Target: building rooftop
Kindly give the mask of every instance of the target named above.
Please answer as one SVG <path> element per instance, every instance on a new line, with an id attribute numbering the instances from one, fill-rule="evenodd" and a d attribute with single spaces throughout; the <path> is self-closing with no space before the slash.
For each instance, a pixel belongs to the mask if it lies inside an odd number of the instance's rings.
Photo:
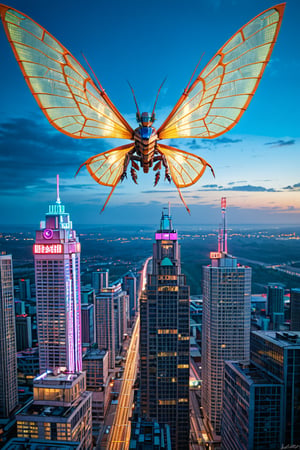
<path id="1" fill-rule="evenodd" d="M 58 406 L 50 406 L 46 404 L 38 404 L 33 401 L 24 407 L 16 416 L 17 420 L 23 420 L 23 417 L 35 416 L 34 421 L 39 422 L 44 422 L 46 417 L 49 422 L 59 422 L 61 421 L 66 422 L 72 415 L 80 402 L 92 395 L 92 392 L 85 391 L 78 396 L 78 397 L 71 405 L 65 406 L 62 405 Z"/>
<path id="2" fill-rule="evenodd" d="M 78 379 L 84 377 L 83 373 L 79 372 L 78 373 L 64 372 L 54 373 L 50 371 L 47 371 L 34 379 L 34 387 L 44 386 L 44 387 L 48 386 L 54 388 L 60 385 L 64 385 L 64 388 L 69 388 L 76 382 L 78 382 Z"/>
<path id="3" fill-rule="evenodd" d="M 276 384 L 280 384 L 273 376 L 263 371 L 251 363 L 238 362 L 234 361 L 227 361 L 228 364 L 241 374 L 245 381 L 250 385 L 254 384 L 257 385 Z"/>
<path id="4" fill-rule="evenodd" d="M 80 442 L 62 441 L 55 441 L 35 439 L 25 438 L 14 438 L 7 442 L 3 449 L 4 450 L 22 450 L 26 449 L 35 450 L 76 450 L 80 448 Z"/>
<path id="5" fill-rule="evenodd" d="M 292 347 L 290 346 L 296 347 L 294 346 L 300 347 L 300 331 L 254 331 L 253 333 L 262 337 L 270 341 L 275 343 L 280 347 Z"/>
<path id="6" fill-rule="evenodd" d="M 92 360 L 99 359 L 99 360 L 104 358 L 107 353 L 107 351 L 105 350 L 101 350 L 98 348 L 89 347 L 83 357 L 84 360 L 88 360 L 90 359 Z"/>

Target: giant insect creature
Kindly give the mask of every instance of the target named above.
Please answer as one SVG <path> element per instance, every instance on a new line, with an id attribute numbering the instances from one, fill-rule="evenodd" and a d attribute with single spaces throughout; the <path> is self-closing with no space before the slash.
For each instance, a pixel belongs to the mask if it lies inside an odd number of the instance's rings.
<path id="1" fill-rule="evenodd" d="M 94 82 L 92 78 L 70 52 L 42 27 L 23 13 L 4 5 L 0 5 L 0 14 L 7 36 L 25 79 L 38 104 L 51 124 L 60 131 L 74 138 L 123 138 L 133 142 L 93 156 L 86 161 L 79 167 L 85 166 L 96 182 L 112 188 L 102 210 L 103 211 L 118 183 L 124 179 L 129 168 L 133 181 L 137 183 L 137 171 L 141 167 L 146 174 L 152 166 L 155 173 L 155 185 L 158 183 L 162 167 L 168 181 L 173 181 L 185 206 L 189 210 L 182 196 L 180 189 L 195 184 L 210 165 L 202 157 L 159 143 L 160 140 L 174 138 L 200 138 L 209 139 L 216 138 L 234 127 L 248 106 L 255 92 L 272 52 L 281 25 L 285 4 L 279 4 L 261 13 L 236 32 L 221 48 L 196 78 L 194 82 L 190 82 L 169 115 L 158 130 L 152 127 L 155 117 L 155 104 L 151 114 L 146 112 L 140 113 L 136 101 L 138 126 L 134 131 L 111 101 L 99 82 Z"/>

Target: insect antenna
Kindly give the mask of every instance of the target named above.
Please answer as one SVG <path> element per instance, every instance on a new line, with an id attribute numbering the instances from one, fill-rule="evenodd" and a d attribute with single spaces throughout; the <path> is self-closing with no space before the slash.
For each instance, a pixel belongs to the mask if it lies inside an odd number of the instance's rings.
<path id="1" fill-rule="evenodd" d="M 81 52 L 82 55 L 86 62 L 88 66 L 95 78 L 96 82 L 93 80 L 95 84 L 99 84 L 98 85 L 98 88 L 99 86 L 101 92 L 104 92 L 104 90 L 97 77 L 95 73 L 89 63 L 83 52 Z"/>
<path id="2" fill-rule="evenodd" d="M 166 76 L 165 78 L 161 84 L 158 91 L 154 105 L 151 117 L 152 117 L 154 121 L 155 115 L 155 108 L 157 103 L 158 97 L 163 85 L 164 85 L 165 82 L 167 78 Z"/>
<path id="3" fill-rule="evenodd" d="M 127 81 L 127 82 L 132 92 L 136 107 L 137 110 L 137 114 L 136 112 L 138 122 L 140 121 L 141 117 L 139 109 L 136 98 L 133 88 L 128 80 Z"/>
<path id="4" fill-rule="evenodd" d="M 187 86 L 184 90 L 185 95 L 186 94 L 189 88 L 193 78 L 197 70 L 202 59 L 204 55 L 204 51 L 200 58 L 191 77 Z"/>

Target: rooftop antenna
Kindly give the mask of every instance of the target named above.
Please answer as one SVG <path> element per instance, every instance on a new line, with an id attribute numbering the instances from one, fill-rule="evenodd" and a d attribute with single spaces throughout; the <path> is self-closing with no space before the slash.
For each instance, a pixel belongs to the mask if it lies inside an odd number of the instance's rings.
<path id="1" fill-rule="evenodd" d="M 171 210 L 170 205 L 170 200 L 168 203 L 168 209 L 169 217 L 171 217 L 170 210 Z"/>
<path id="2" fill-rule="evenodd" d="M 56 203 L 60 204 L 61 202 L 59 195 L 59 175 L 58 173 L 56 177 L 57 181 L 56 179 L 57 183 L 57 198 Z"/>
<path id="3" fill-rule="evenodd" d="M 223 223 L 222 242 L 222 251 L 225 253 L 227 253 L 227 237 L 226 218 L 226 197 L 222 197 L 221 200 L 221 204 Z"/>
<path id="4" fill-rule="evenodd" d="M 153 110 L 151 116 L 152 117 L 154 117 L 155 109 L 159 95 L 160 92 L 167 78 L 166 76 L 165 78 L 161 84 L 158 91 L 154 105 Z"/>

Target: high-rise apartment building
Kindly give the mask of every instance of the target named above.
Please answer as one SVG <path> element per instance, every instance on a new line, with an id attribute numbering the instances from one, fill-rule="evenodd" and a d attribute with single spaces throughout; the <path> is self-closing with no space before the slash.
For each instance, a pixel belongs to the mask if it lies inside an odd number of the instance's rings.
<path id="1" fill-rule="evenodd" d="M 251 360 L 256 365 L 270 374 L 283 384 L 284 393 L 283 396 L 283 413 L 281 419 L 282 432 L 284 445 L 294 445 L 300 443 L 300 389 L 299 385 L 300 375 L 300 331 L 288 332 L 264 331 L 256 331 L 251 333 Z"/>
<path id="2" fill-rule="evenodd" d="M 189 288 L 186 284 L 185 276 L 181 272 L 180 248 L 177 233 L 173 228 L 170 214 L 163 211 L 159 229 L 156 233 L 153 251 L 152 273 L 148 275 L 146 291 L 140 300 L 140 349 L 141 411 L 142 415 L 155 420 L 161 424 L 165 423 L 169 424 L 173 449 L 187 449 L 189 445 Z"/>
<path id="3" fill-rule="evenodd" d="M 219 233 L 218 251 L 210 253 L 211 264 L 203 267 L 203 303 L 202 348 L 202 382 L 201 397 L 206 419 L 213 432 L 214 439 L 219 439 L 221 428 L 222 400 L 224 366 L 224 360 L 249 360 L 250 352 L 250 325 L 251 303 L 251 268 L 238 264 L 237 259 L 227 253 L 227 235 L 225 218 L 226 204 L 226 199 L 222 197 L 222 205 L 223 225 Z"/>
<path id="4" fill-rule="evenodd" d="M 292 288 L 290 292 L 290 313 L 291 323 L 290 330 L 293 331 L 300 331 L 300 289 L 298 288 Z"/>
<path id="5" fill-rule="evenodd" d="M 69 215 L 60 201 L 58 187 L 56 204 L 50 205 L 45 222 L 41 222 L 41 229 L 37 231 L 34 248 L 38 338 L 39 344 L 40 373 L 58 368 L 65 368 L 70 372 L 77 372 L 82 370 L 81 330 L 80 273 L 80 244 L 75 230 L 73 230 Z"/>
<path id="6" fill-rule="evenodd" d="M 0 381 L 0 418 L 7 418 L 17 405 L 18 401 L 17 372 L 16 349 L 15 318 L 13 278 L 12 259 L 12 255 L 1 254 L 0 257 Z"/>

